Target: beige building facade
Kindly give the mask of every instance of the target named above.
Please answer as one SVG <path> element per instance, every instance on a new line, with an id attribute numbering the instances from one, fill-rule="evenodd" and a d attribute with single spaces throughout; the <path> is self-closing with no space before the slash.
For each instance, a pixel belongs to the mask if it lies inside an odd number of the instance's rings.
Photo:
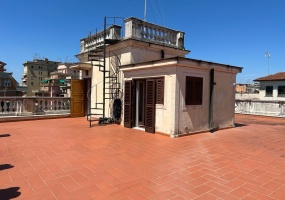
<path id="1" fill-rule="evenodd" d="M 36 93 L 39 93 L 42 81 L 50 76 L 50 72 L 57 71 L 57 69 L 59 62 L 54 61 L 50 61 L 46 58 L 42 60 L 40 59 L 35 59 L 32 61 L 28 61 L 23 64 L 24 66 L 24 72 L 22 78 L 22 86 L 23 86 L 27 87 L 27 91 L 26 96 L 35 96 Z"/>
<path id="2" fill-rule="evenodd" d="M 122 102 L 122 109 L 120 117 L 120 123 L 126 127 L 132 128 L 136 128 L 153 133 L 162 133 L 174 137 L 205 131 L 212 131 L 222 128 L 234 127 L 234 111 L 236 74 L 241 72 L 242 68 L 228 65 L 187 58 L 184 58 L 190 51 L 184 49 L 184 32 L 174 30 L 143 21 L 136 18 L 129 18 L 124 20 L 125 26 L 125 35 L 120 35 L 120 27 L 116 26 L 107 29 L 107 33 L 105 38 L 112 39 L 116 42 L 106 45 L 106 56 L 105 69 L 112 75 L 116 74 L 118 79 L 119 91 L 115 97 L 110 95 L 106 99 L 105 116 L 112 117 L 113 113 L 115 99 L 120 99 Z M 103 92 L 110 87 L 108 77 L 105 77 L 105 87 L 104 84 L 104 77 L 100 68 L 100 61 L 95 60 L 90 61 L 90 54 L 100 48 L 98 37 L 104 34 L 100 33 L 93 39 L 89 37 L 81 40 L 81 52 L 77 56 L 82 64 L 90 66 L 84 70 L 92 71 L 92 80 L 90 92 L 91 107 L 94 106 L 98 108 L 98 103 L 104 100 Z M 90 109 L 90 113 L 96 115 L 96 109 Z"/>

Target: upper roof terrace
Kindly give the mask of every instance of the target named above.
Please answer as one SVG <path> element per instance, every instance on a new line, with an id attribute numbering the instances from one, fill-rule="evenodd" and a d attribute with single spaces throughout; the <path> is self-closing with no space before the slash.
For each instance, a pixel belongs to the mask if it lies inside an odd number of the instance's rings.
<path id="1" fill-rule="evenodd" d="M 184 49 L 184 32 L 171 29 L 158 25 L 138 19 L 138 18 L 131 17 L 124 20 L 125 28 L 124 32 L 120 29 L 123 27 L 116 25 L 112 25 L 106 28 L 106 33 L 105 40 L 120 40 L 133 39 L 143 41 L 160 45 L 168 46 L 173 48 Z M 104 41 L 104 30 L 93 34 L 85 38 L 81 38 L 81 49 L 80 54 L 94 49 L 99 46 L 103 45 Z"/>

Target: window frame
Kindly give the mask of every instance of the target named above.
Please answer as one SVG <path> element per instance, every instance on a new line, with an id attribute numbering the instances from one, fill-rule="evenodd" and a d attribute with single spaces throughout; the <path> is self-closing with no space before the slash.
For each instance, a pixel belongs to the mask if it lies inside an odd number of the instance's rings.
<path id="1" fill-rule="evenodd" d="M 185 79 L 185 105 L 187 106 L 198 105 L 202 105 L 203 103 L 203 77 L 186 76 Z"/>
<path id="2" fill-rule="evenodd" d="M 273 86 L 271 85 L 272 86 L 267 85 L 269 86 L 265 86 L 265 97 L 273 97 Z M 271 87 L 271 93 L 268 93 L 270 92 L 266 89 L 270 87 Z"/>
<path id="3" fill-rule="evenodd" d="M 10 79 L 4 79 L 4 87 L 11 87 L 12 85 L 12 83 Z"/>
<path id="4" fill-rule="evenodd" d="M 285 97 L 285 85 L 279 85 L 278 88 L 278 97 Z M 280 95 L 280 87 L 283 87 L 283 91 Z"/>

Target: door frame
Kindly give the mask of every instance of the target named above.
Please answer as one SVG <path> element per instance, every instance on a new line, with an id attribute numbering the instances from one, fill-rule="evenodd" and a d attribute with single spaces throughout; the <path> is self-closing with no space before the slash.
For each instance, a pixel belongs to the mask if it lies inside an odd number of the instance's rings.
<path id="1" fill-rule="evenodd" d="M 83 80 L 75 79 L 71 79 L 71 94 L 70 111 L 70 116 L 73 117 L 84 117 L 84 82 Z"/>
<path id="2" fill-rule="evenodd" d="M 144 128 L 145 126 L 145 110 L 146 104 L 145 106 L 146 88 L 146 79 L 138 79 L 136 80 L 135 81 L 135 106 L 134 104 L 135 109 L 134 114 L 135 118 L 134 119 L 136 128 L 137 127 Z"/>
<path id="3" fill-rule="evenodd" d="M 144 111 L 144 115 L 143 124 L 146 132 L 153 133 L 155 133 L 155 119 L 156 111 L 155 107 L 156 89 L 156 82 L 154 78 L 144 78 L 140 79 L 136 79 L 130 80 L 125 81 L 125 85 L 124 104 L 124 126 L 128 128 L 137 127 L 137 125 L 143 125 L 141 124 L 137 124 L 137 118 L 136 120 L 137 114 L 137 106 L 138 106 L 136 93 L 137 91 L 137 84 L 145 82 L 144 83 L 144 88 L 143 93 L 145 93 L 144 96 L 143 102 L 144 108 L 143 113 Z"/>

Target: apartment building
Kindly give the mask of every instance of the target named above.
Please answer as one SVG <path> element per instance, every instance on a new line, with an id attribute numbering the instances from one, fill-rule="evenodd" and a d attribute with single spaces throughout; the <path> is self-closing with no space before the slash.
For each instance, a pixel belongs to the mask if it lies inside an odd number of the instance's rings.
<path id="1" fill-rule="evenodd" d="M 57 71 L 51 72 L 49 77 L 42 80 L 40 84 L 41 86 L 40 92 L 35 94 L 39 96 L 60 97 L 70 97 L 70 80 L 73 79 L 79 79 L 80 77 L 80 70 L 73 69 L 72 66 L 77 65 L 74 63 L 60 63 L 58 66 Z"/>
<path id="2" fill-rule="evenodd" d="M 51 72 L 56 71 L 59 64 L 59 62 L 54 61 L 50 61 L 46 58 L 42 59 L 35 59 L 32 61 L 28 61 L 23 64 L 24 66 L 24 71 L 22 79 L 22 86 L 26 86 L 27 87 L 27 91 L 26 96 L 36 96 L 36 95 L 40 90 L 40 86 L 43 80 L 49 77 L 51 73 Z"/>
<path id="3" fill-rule="evenodd" d="M 6 63 L 0 61 L 0 96 L 4 97 L 7 96 L 21 96 L 22 94 L 23 93 L 19 90 L 18 89 L 18 83 L 14 78 L 12 75 L 14 73 L 10 72 L 6 72 L 6 71 L 5 67 Z"/>

